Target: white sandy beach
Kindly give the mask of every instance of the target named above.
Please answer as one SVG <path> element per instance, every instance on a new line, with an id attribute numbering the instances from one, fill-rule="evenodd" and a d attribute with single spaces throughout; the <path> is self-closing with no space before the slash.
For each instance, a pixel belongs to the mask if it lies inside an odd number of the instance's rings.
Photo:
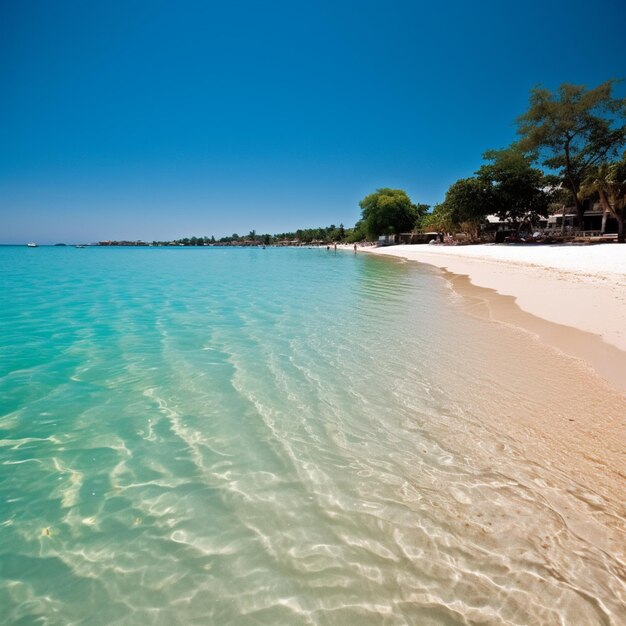
<path id="1" fill-rule="evenodd" d="M 468 276 L 473 285 L 496 290 L 499 294 L 512 296 L 522 310 L 549 321 L 599 335 L 607 343 L 626 352 L 626 245 L 606 244 L 591 246 L 523 246 L 489 245 L 460 246 L 402 245 L 379 248 L 358 248 L 376 254 L 389 255 L 432 265 L 456 274 Z"/>

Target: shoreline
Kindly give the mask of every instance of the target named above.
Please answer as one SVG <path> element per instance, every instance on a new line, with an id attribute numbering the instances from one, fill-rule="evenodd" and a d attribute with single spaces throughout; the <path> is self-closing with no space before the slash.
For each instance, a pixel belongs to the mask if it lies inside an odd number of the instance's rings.
<path id="1" fill-rule="evenodd" d="M 380 248 L 361 247 L 358 251 L 426 264 L 442 270 L 445 278 L 455 292 L 469 301 L 470 312 L 488 316 L 495 321 L 512 325 L 529 332 L 543 342 L 570 356 L 585 361 L 602 378 L 622 392 L 626 392 L 626 381 L 621 373 L 626 371 L 626 246 L 607 244 L 592 246 L 505 246 L 484 244 L 471 246 L 400 245 Z"/>

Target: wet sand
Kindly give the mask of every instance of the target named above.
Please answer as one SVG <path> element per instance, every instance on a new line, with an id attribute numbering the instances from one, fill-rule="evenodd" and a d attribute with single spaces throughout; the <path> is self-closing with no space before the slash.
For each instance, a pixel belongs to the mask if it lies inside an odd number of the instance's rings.
<path id="1" fill-rule="evenodd" d="M 362 248 L 358 250 L 429 264 L 442 269 L 455 292 L 472 297 L 472 305 L 496 321 L 511 324 L 526 330 L 547 344 L 590 365 L 597 374 L 621 391 L 626 392 L 626 293 L 626 246 L 606 244 L 601 246 L 541 247 L 476 246 L 441 247 L 427 246 L 396 246 L 384 248 Z"/>
<path id="2" fill-rule="evenodd" d="M 495 469 L 539 489 L 546 505 L 559 514 L 565 527 L 589 544 L 595 545 L 621 562 L 626 558 L 623 539 L 626 534 L 626 508 L 623 496 L 626 480 L 626 458 L 623 451 L 626 438 L 626 399 L 623 375 L 626 370 L 626 353 L 591 333 L 545 320 L 520 309 L 513 297 L 500 295 L 496 290 L 473 285 L 469 277 L 428 266 L 429 270 L 442 276 L 451 288 L 451 296 L 458 306 L 468 314 L 496 327 L 484 337 L 456 337 L 460 362 L 456 370 L 437 372 L 450 396 L 460 398 L 468 416 L 475 420 L 478 429 L 466 442 L 468 449 L 487 439 L 478 432 L 483 428 L 500 442 L 501 449 L 473 450 Z M 453 428 L 441 438 L 449 437 L 451 446 L 464 436 Z M 386 258 L 389 263 L 407 262 L 401 259 Z M 505 468 L 509 462 L 515 466 L 514 472 Z M 466 362 L 468 352 L 474 362 Z"/>
<path id="3" fill-rule="evenodd" d="M 473 285 L 468 277 L 444 271 L 443 274 L 467 313 L 501 324 L 527 336 L 526 341 L 534 346 L 529 355 L 522 353 L 517 345 L 506 342 L 490 347 L 490 361 L 499 368 L 505 367 L 504 361 L 515 360 L 519 379 L 510 388 L 519 388 L 513 395 L 520 398 L 522 385 L 527 384 L 528 404 L 509 408 L 503 432 L 524 444 L 525 451 L 537 460 L 549 459 L 573 481 L 616 502 L 625 516 L 622 497 L 626 476 L 626 459 L 623 446 L 626 439 L 626 383 L 626 352 L 604 342 L 599 336 L 545 320 L 522 310 L 511 296 L 502 296 L 494 290 Z M 543 359 L 552 362 L 552 369 L 562 370 L 562 386 L 547 390 L 535 370 L 537 353 L 543 346 Z M 484 414 L 499 415 L 496 406 Z M 623 519 L 617 526 L 626 532 Z M 481 402 L 486 408 L 490 402 L 486 399 Z"/>
<path id="4" fill-rule="evenodd" d="M 489 421 L 490 427 L 500 431 L 504 445 L 508 443 L 521 450 L 528 461 L 553 468 L 555 481 L 569 484 L 579 500 L 590 498 L 588 514 L 593 510 L 593 501 L 597 496 L 615 512 L 615 517 L 602 515 L 602 526 L 614 528 L 616 541 L 626 533 L 626 512 L 623 495 L 626 478 L 626 458 L 623 452 L 626 438 L 626 352 L 617 346 L 623 328 L 617 327 L 626 314 L 625 288 L 620 276 L 611 276 L 611 287 L 603 286 L 598 276 L 561 270 L 558 277 L 551 275 L 553 268 L 531 268 L 471 259 L 455 259 L 417 251 L 427 246 L 396 246 L 389 248 L 358 248 L 388 258 L 390 262 L 408 262 L 406 248 L 418 248 L 412 255 L 441 275 L 452 289 L 452 296 L 468 314 L 500 325 L 518 337 L 512 342 L 510 332 L 499 333 L 498 344 L 476 348 L 476 358 L 495 373 L 491 382 L 477 381 L 472 397 L 468 397 L 469 381 L 459 392 L 472 406 L 472 410 Z M 547 294 L 552 314 L 544 317 L 521 308 L 519 295 L 532 293 L 536 288 Z M 491 385 L 501 378 L 506 371 L 512 398 L 518 398 L 518 404 L 504 407 L 491 399 L 496 395 Z M 578 327 L 545 319 L 574 319 L 569 313 L 578 314 L 577 325 L 585 327 L 592 323 L 606 333 L 592 333 Z M 594 520 L 579 513 L 570 520 L 593 535 Z M 508 274 L 515 277 L 506 285 L 519 296 L 503 295 L 497 287 Z M 554 380 L 554 371 L 562 382 L 547 389 L 545 374 Z M 607 306 L 603 316 L 590 317 L 593 307 Z M 581 308 L 571 313 L 567 308 L 575 296 L 580 302 Z M 475 282 L 492 282 L 493 287 L 478 286 Z M 458 273 L 442 268 L 443 263 L 453 267 Z M 619 339 L 612 344 L 606 340 L 607 335 Z M 550 489 L 546 488 L 546 499 L 550 499 Z M 445 383 L 452 387 L 453 381 L 449 378 Z"/>
<path id="5" fill-rule="evenodd" d="M 500 294 L 496 290 L 472 284 L 469 276 L 456 274 L 443 270 L 445 277 L 454 291 L 466 300 L 466 309 L 473 314 L 484 316 L 494 321 L 515 326 L 529 332 L 542 342 L 568 355 L 581 360 L 592 367 L 596 374 L 622 392 L 626 392 L 626 352 L 603 340 L 599 335 L 586 332 L 577 328 L 549 321 L 520 308 L 514 297 Z"/>

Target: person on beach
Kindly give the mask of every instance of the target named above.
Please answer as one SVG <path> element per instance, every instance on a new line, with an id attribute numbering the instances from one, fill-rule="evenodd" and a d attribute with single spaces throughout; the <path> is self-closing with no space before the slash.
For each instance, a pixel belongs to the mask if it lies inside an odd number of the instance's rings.
<path id="1" fill-rule="evenodd" d="M 357 245 L 358 244 L 354 243 L 354 252 L 356 255 L 357 251 Z"/>

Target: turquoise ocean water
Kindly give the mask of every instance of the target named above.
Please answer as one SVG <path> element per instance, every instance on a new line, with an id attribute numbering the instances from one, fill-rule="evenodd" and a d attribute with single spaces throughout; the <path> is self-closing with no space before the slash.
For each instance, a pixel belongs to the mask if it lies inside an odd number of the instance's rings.
<path id="1" fill-rule="evenodd" d="M 541 389 L 529 393 L 524 364 L 531 358 L 533 383 L 553 390 L 555 381 L 580 374 L 577 364 L 537 346 L 520 332 L 469 315 L 438 272 L 412 264 L 322 249 L 141 249 L 0 247 L 0 624 L 619 624 L 624 617 L 624 569 L 619 550 L 623 519 L 604 495 L 583 490 L 547 462 L 528 459 L 523 442 L 505 426 L 513 406 L 543 414 L 576 409 L 577 393 L 548 410 L 539 400 Z M 620 412 L 616 399 L 600 388 L 597 402 L 584 410 Z M 503 358 L 513 350 L 525 358 Z M 584 398 L 594 397 L 591 380 Z"/>

